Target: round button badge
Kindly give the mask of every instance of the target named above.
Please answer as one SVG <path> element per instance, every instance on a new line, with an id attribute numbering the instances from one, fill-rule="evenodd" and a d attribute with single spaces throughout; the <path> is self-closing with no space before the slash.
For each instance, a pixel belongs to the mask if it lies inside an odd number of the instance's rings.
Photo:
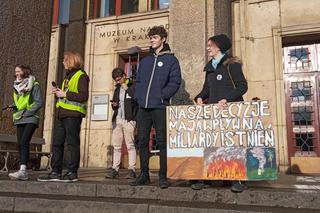
<path id="1" fill-rule="evenodd" d="M 159 66 L 157 67 L 162 67 L 163 66 L 163 62 L 161 61 L 159 61 L 157 65 Z"/>
<path id="2" fill-rule="evenodd" d="M 222 75 L 220 74 L 218 75 L 217 76 L 217 80 L 221 80 L 222 79 Z"/>

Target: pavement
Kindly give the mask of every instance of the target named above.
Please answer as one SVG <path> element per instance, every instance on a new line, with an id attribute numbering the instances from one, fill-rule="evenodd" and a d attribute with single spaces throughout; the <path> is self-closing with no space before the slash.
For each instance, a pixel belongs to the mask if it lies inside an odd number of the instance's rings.
<path id="1" fill-rule="evenodd" d="M 297 175 L 279 174 L 278 180 L 272 181 L 261 181 L 247 182 L 247 189 L 242 193 L 236 194 L 231 192 L 229 187 L 224 187 L 221 181 L 214 181 L 212 185 L 203 190 L 197 191 L 191 189 L 189 181 L 170 181 L 171 187 L 167 189 L 159 189 L 158 184 L 157 171 L 151 171 L 151 184 L 147 186 L 132 187 L 128 185 L 129 180 L 124 178 L 127 172 L 126 170 L 121 170 L 119 179 L 105 179 L 105 174 L 106 170 L 101 168 L 91 168 L 79 170 L 79 181 L 75 183 L 61 183 L 53 182 L 45 183 L 35 181 L 38 176 L 46 173 L 46 171 L 31 171 L 29 174 L 31 180 L 25 181 L 13 181 L 9 180 L 6 174 L 0 173 L 0 211 L 11 212 L 127 212 L 144 212 L 148 213 L 153 212 L 232 212 L 288 212 L 292 213 L 299 212 L 320 212 L 320 175 Z"/>

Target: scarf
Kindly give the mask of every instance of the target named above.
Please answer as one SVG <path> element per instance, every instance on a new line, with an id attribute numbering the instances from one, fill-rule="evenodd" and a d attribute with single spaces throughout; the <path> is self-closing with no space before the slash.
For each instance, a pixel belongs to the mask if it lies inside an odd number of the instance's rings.
<path id="1" fill-rule="evenodd" d="M 19 96 L 25 94 L 23 93 L 30 92 L 32 90 L 33 86 L 33 82 L 35 81 L 35 77 L 31 75 L 29 77 L 21 80 L 15 80 L 14 83 L 13 88 L 14 86 L 14 88 L 17 92 Z"/>
<path id="2" fill-rule="evenodd" d="M 213 69 L 217 69 L 217 67 L 221 60 L 224 56 L 226 54 L 221 53 L 219 57 L 217 59 L 213 58 L 212 61 L 212 66 L 215 68 Z"/>

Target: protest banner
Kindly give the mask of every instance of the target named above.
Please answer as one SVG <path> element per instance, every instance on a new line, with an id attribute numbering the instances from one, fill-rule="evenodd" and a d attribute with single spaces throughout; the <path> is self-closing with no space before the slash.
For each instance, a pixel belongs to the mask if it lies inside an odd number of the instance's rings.
<path id="1" fill-rule="evenodd" d="M 225 108 L 221 110 L 215 105 L 206 105 L 168 106 L 166 110 L 167 120 L 167 139 L 168 177 L 172 179 L 186 179 L 190 180 L 194 179 L 213 180 L 273 180 L 277 178 L 277 173 L 275 147 L 276 139 L 272 124 L 269 101 L 262 100 L 260 101 L 236 102 L 227 104 Z"/>

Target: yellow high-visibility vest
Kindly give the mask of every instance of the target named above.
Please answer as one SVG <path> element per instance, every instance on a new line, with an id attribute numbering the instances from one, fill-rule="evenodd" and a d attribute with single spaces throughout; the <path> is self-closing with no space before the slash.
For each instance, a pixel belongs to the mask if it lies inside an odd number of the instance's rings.
<path id="1" fill-rule="evenodd" d="M 19 95 L 15 92 L 13 93 L 13 97 L 14 103 L 17 108 L 17 111 L 13 113 L 13 121 L 16 121 L 20 119 L 22 115 L 25 110 L 29 110 L 35 103 L 36 102 L 30 103 L 30 99 L 31 91 L 30 91 L 28 92 L 27 92 L 22 95 L 18 96 Z M 33 82 L 33 87 L 34 85 L 38 85 L 40 84 L 36 81 Z M 39 116 L 35 114 L 33 116 L 38 118 Z"/>
<path id="2" fill-rule="evenodd" d="M 70 110 L 77 111 L 85 115 L 86 115 L 87 109 L 87 101 L 82 103 L 73 101 L 69 101 L 65 96 L 65 98 L 61 98 L 57 101 L 56 106 L 56 108 L 60 107 L 64 109 Z M 66 89 L 65 86 L 66 78 L 63 82 L 62 86 L 62 90 L 65 92 L 69 91 L 71 92 L 78 93 L 78 85 L 80 77 L 86 73 L 81 70 L 78 70 L 71 78 L 68 82 L 68 86 Z"/>

